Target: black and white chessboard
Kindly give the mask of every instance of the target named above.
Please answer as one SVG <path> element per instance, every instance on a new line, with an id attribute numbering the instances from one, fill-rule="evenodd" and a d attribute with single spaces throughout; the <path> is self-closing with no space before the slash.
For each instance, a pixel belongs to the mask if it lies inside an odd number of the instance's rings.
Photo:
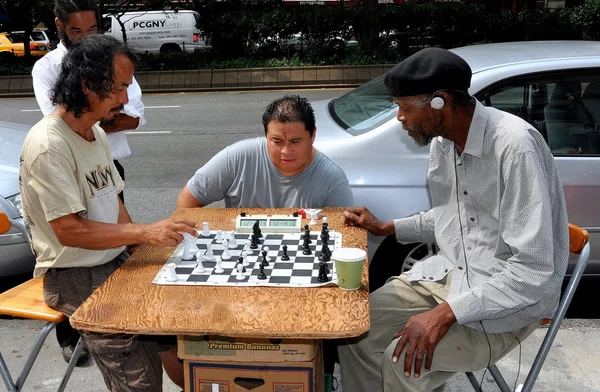
<path id="1" fill-rule="evenodd" d="M 235 249 L 228 249 L 232 260 L 220 261 L 224 272 L 220 274 L 214 273 L 216 261 L 200 261 L 206 270 L 203 274 L 195 272 L 199 260 L 206 251 L 208 242 L 210 243 L 215 257 L 220 257 L 224 249 L 222 244 L 215 241 L 216 231 L 210 231 L 210 237 L 197 237 L 195 243 L 199 250 L 192 260 L 182 260 L 183 251 L 185 246 L 183 242 L 179 245 L 156 276 L 152 283 L 163 285 L 200 285 L 223 286 L 260 286 L 283 287 L 314 287 L 332 284 L 337 284 L 337 276 L 333 261 L 328 262 L 329 282 L 318 282 L 320 249 L 322 245 L 319 231 L 310 232 L 311 243 L 310 247 L 312 255 L 304 255 L 302 249 L 303 240 L 302 233 L 281 233 L 277 234 L 264 232 L 257 249 L 246 257 L 250 265 L 246 267 L 245 280 L 239 280 L 235 277 L 238 273 L 235 266 L 247 240 L 251 239 L 251 234 L 236 233 L 235 237 L 238 245 Z M 268 266 L 263 267 L 267 278 L 263 280 L 258 279 L 259 265 L 262 260 L 261 250 L 264 246 L 269 248 L 268 254 L 271 259 Z M 342 233 L 330 231 L 328 245 L 331 251 L 342 247 Z M 178 281 L 167 281 L 167 266 L 170 262 L 176 264 L 175 269 Z M 282 262 L 283 245 L 287 245 L 287 254 L 291 260 Z"/>

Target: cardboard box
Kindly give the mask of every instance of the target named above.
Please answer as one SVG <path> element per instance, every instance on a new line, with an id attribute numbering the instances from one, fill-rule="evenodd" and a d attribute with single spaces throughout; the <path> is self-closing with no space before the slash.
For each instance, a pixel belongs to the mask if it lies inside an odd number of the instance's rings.
<path id="1" fill-rule="evenodd" d="M 265 362 L 200 362 L 189 360 L 184 360 L 185 378 L 185 392 L 192 392 L 324 392 L 324 384 L 323 365 L 320 353 L 313 360 L 304 362 L 287 362 L 283 363 Z"/>
<path id="2" fill-rule="evenodd" d="M 317 354 L 318 348 L 317 341 L 313 340 L 287 339 L 268 339 L 236 338 L 209 335 L 204 336 L 178 336 L 178 354 L 179 358 L 203 362 L 212 361 L 225 362 L 229 361 L 240 362 L 301 362 L 313 360 Z"/>

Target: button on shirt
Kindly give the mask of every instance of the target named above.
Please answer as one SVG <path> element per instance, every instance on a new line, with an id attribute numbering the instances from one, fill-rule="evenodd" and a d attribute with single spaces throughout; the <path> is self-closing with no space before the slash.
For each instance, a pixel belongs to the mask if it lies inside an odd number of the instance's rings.
<path id="1" fill-rule="evenodd" d="M 61 68 L 62 59 L 67 52 L 67 48 L 61 42 L 56 49 L 50 52 L 35 63 L 32 72 L 34 90 L 36 99 L 41 110 L 44 116 L 52 114 L 59 108 L 52 103 L 51 96 L 54 86 L 59 77 Z M 139 118 L 138 128 L 146 123 L 144 116 L 144 106 L 141 100 L 142 94 L 141 89 L 134 76 L 131 84 L 127 90 L 129 102 L 123 108 L 122 113 L 135 118 Z M 124 132 L 112 132 L 107 134 L 110 149 L 113 159 L 117 160 L 129 156 L 131 152 Z"/>
<path id="2" fill-rule="evenodd" d="M 453 271 L 447 303 L 451 306 L 458 323 L 482 331 L 482 324 L 488 333 L 501 333 L 518 329 L 554 314 L 558 304 L 561 286 L 567 266 L 569 247 L 567 214 L 563 191 L 553 157 L 542 136 L 530 125 L 517 117 L 495 109 L 486 107 L 477 102 L 464 151 L 459 157 L 451 141 L 441 138 L 433 139 L 430 151 L 428 178 L 433 208 L 426 212 L 394 221 L 396 237 L 399 242 L 436 242 L 440 250 L 437 255 L 415 264 L 409 275 L 410 281 L 443 279 L 449 271 Z"/>

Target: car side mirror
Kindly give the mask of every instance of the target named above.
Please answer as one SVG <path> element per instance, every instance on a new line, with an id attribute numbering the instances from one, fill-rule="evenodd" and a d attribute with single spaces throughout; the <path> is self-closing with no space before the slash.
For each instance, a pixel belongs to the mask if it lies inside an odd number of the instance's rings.
<path id="1" fill-rule="evenodd" d="M 5 213 L 1 212 L 0 213 L 0 234 L 4 234 L 4 233 L 8 232 L 11 226 L 11 223 L 8 217 Z"/>

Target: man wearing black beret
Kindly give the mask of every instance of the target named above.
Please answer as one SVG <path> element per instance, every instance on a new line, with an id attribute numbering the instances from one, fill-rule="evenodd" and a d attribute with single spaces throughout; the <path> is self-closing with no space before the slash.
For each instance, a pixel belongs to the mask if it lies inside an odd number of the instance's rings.
<path id="1" fill-rule="evenodd" d="M 407 133 L 421 146 L 431 143 L 428 175 L 432 209 L 413 216 L 388 222 L 379 221 L 364 207 L 345 211 L 346 223 L 363 227 L 376 235 L 395 235 L 397 242 L 437 243 L 439 253 L 414 265 L 411 271 L 389 279 L 386 284 L 371 294 L 371 327 L 369 332 L 340 346 L 339 351 L 343 383 L 353 391 L 443 391 L 445 383 L 454 373 L 481 369 L 495 363 L 529 335 L 543 318 L 551 317 L 558 306 L 561 285 L 567 266 L 569 246 L 567 217 L 563 191 L 552 155 L 543 138 L 535 128 L 516 116 L 483 105 L 468 95 L 472 70 L 463 59 L 451 52 L 437 48 L 427 48 L 404 60 L 389 71 L 384 83 L 398 106 L 398 119 Z M 390 258 L 387 263 L 401 262 Z"/>

